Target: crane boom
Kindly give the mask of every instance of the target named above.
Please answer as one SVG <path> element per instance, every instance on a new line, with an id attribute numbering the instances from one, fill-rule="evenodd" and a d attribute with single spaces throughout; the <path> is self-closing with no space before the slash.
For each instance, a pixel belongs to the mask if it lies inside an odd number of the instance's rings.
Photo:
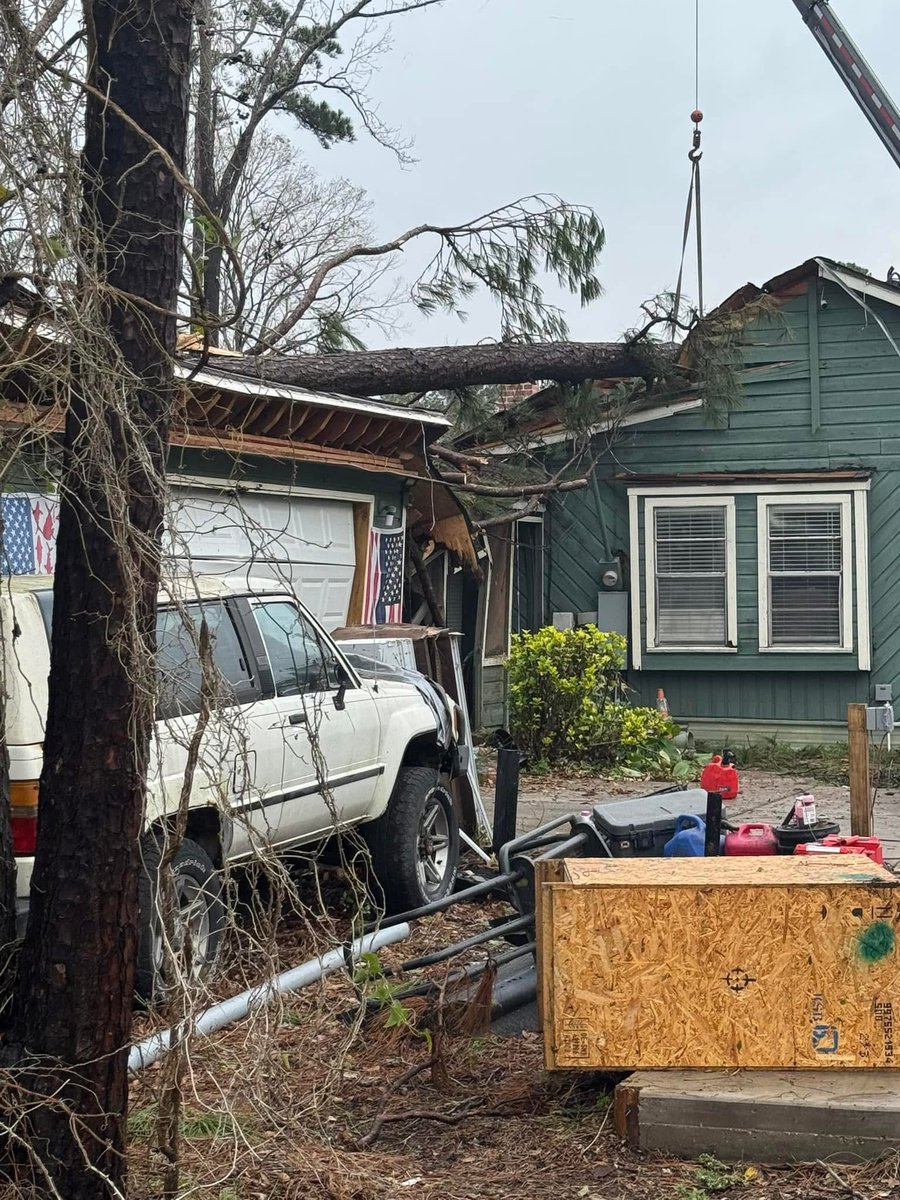
<path id="1" fill-rule="evenodd" d="M 900 167 L 900 115 L 894 103 L 826 0 L 793 0 L 794 4 L 895 161 Z"/>

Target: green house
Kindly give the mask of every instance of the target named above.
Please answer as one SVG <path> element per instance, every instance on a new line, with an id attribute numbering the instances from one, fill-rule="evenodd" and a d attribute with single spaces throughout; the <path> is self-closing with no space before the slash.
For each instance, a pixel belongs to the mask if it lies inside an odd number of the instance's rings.
<path id="1" fill-rule="evenodd" d="M 589 487 L 551 497 L 542 514 L 517 524 L 512 568 L 495 582 L 489 604 L 495 610 L 509 604 L 511 632 L 551 623 L 596 623 L 628 634 L 628 678 L 636 702 L 654 704 L 662 687 L 674 716 L 702 735 L 777 736 L 784 741 L 836 740 L 845 731 L 847 703 L 874 700 L 876 685 L 888 685 L 900 696 L 900 286 L 825 259 L 815 259 L 769 281 L 762 288 L 746 287 L 725 303 L 735 309 L 766 296 L 741 332 L 743 401 L 720 427 L 709 421 L 701 396 L 635 410 L 594 430 L 596 461 Z M 504 668 L 494 655 L 482 667 L 483 723 L 504 723 Z M 541 436 L 549 454 L 569 436 L 543 416 Z"/>

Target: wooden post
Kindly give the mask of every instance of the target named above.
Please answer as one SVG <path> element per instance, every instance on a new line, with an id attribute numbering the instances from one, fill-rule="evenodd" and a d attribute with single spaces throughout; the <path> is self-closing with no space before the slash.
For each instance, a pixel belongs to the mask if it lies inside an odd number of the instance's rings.
<path id="1" fill-rule="evenodd" d="M 872 836 L 871 788 L 869 760 L 869 744 L 867 726 L 867 705 L 858 703 L 848 705 L 849 780 L 851 835 Z"/>

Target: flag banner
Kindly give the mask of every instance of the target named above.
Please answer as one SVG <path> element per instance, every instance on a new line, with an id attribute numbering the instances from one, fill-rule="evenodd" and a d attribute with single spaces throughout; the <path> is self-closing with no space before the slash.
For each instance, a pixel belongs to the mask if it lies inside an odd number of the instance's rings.
<path id="1" fill-rule="evenodd" d="M 405 537 L 405 530 L 390 531 L 371 529 L 363 615 L 363 624 L 383 624 L 400 622 L 402 618 L 403 576 Z"/>
<path id="2" fill-rule="evenodd" d="M 37 574 L 53 574 L 55 567 L 59 504 L 57 497 L 31 494 L 4 494 L 0 499 L 2 503 L 3 533 L 2 558 L 2 570 L 4 574 L 20 575 Z"/>

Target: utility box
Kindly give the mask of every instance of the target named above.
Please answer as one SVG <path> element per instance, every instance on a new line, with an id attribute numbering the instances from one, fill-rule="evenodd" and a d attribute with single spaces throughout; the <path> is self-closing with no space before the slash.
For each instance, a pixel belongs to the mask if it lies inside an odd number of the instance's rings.
<path id="1" fill-rule="evenodd" d="M 630 1070 L 644 1068 L 891 1068 L 900 1064 L 900 880 L 884 868 L 856 856 L 768 858 L 572 860 L 537 863 L 537 919 L 541 1012 L 547 1069 Z"/>
<path id="2" fill-rule="evenodd" d="M 597 600 L 598 608 L 596 622 L 599 629 L 604 632 L 615 632 L 627 637 L 629 632 L 629 594 L 622 591 L 599 592 Z"/>

